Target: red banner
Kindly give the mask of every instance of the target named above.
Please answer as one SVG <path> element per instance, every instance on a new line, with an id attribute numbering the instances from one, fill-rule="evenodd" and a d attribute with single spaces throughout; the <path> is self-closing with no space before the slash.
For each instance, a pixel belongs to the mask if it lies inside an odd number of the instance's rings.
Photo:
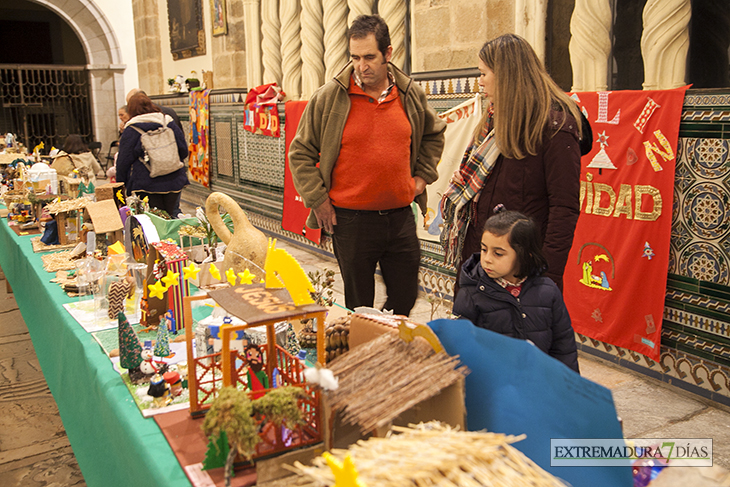
<path id="1" fill-rule="evenodd" d="M 564 276 L 564 296 L 575 331 L 592 338 L 641 353 L 659 361 L 661 332 L 669 258 L 674 178 L 679 125 L 686 86 L 675 90 L 578 93 L 573 95 L 591 124 L 594 137 L 593 151 L 582 158 L 580 197 L 581 211 Z"/>
<path id="2" fill-rule="evenodd" d="M 278 109 L 276 104 L 268 105 L 260 105 L 253 103 L 244 105 L 244 129 L 255 134 L 261 134 L 267 136 L 280 137 L 280 133 Z"/>
<path id="3" fill-rule="evenodd" d="M 305 207 L 301 198 L 294 187 L 289 165 L 288 156 L 290 143 L 296 134 L 298 124 L 307 102 L 305 101 L 288 101 L 285 106 L 285 158 L 286 156 L 283 208 L 282 229 L 304 236 L 308 239 L 318 244 L 320 243 L 321 235 L 321 229 L 312 229 L 306 226 L 306 221 L 310 210 Z"/>

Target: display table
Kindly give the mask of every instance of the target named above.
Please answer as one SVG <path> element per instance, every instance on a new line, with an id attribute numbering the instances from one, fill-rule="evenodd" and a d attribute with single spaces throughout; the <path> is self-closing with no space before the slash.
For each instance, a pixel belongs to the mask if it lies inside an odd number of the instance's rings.
<path id="1" fill-rule="evenodd" d="M 153 418 L 144 418 L 118 373 L 113 370 L 111 362 L 91 335 L 85 331 L 61 305 L 72 301 L 57 284 L 49 282 L 54 275 L 43 270 L 41 255 L 33 253 L 29 236 L 18 236 L 8 227 L 6 219 L 0 219 L 0 263 L 13 292 L 28 329 L 45 378 L 56 402 L 70 442 L 87 485 L 134 486 L 143 485 L 190 486 L 189 482 L 165 438 Z"/>

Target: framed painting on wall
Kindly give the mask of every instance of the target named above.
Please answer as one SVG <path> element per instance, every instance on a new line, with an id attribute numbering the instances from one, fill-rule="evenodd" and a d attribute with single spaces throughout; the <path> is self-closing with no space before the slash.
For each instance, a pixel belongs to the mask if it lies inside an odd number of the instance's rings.
<path id="1" fill-rule="evenodd" d="M 202 6 L 202 0 L 167 0 L 171 52 L 174 60 L 200 55 L 204 55 L 206 51 L 205 42 L 205 32 L 203 23 Z"/>
<path id="2" fill-rule="evenodd" d="M 227 35 L 227 17 L 226 0 L 210 0 L 212 17 L 213 36 Z"/>

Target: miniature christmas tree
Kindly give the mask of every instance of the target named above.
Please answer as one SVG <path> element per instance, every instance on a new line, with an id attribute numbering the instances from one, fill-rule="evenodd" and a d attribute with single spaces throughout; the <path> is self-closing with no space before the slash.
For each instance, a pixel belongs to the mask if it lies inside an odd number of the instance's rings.
<path id="1" fill-rule="evenodd" d="M 167 357 L 170 353 L 169 338 L 169 332 L 167 324 L 167 320 L 163 318 L 158 326 L 156 343 L 153 351 L 155 356 L 163 357 Z"/>
<path id="2" fill-rule="evenodd" d="M 216 436 L 211 436 L 207 447 L 206 456 L 203 462 L 202 470 L 208 470 L 225 466 L 226 460 L 230 450 L 227 435 L 224 429 Z"/>
<path id="3" fill-rule="evenodd" d="M 120 363 L 121 367 L 129 370 L 138 368 L 142 360 L 141 354 L 142 348 L 138 338 L 123 312 L 118 313 L 118 320 L 119 324 L 118 329 L 119 343 Z"/>

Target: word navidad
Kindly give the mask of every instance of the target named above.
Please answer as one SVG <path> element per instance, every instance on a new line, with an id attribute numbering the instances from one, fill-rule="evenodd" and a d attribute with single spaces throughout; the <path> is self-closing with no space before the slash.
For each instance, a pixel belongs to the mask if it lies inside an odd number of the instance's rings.
<path id="1" fill-rule="evenodd" d="M 585 202 L 585 213 L 609 217 L 618 217 L 623 214 L 628 220 L 653 221 L 657 220 L 662 213 L 663 203 L 661 192 L 655 187 L 648 185 L 637 185 L 621 184 L 617 194 L 616 190 L 609 184 L 593 182 L 593 176 L 589 171 L 586 175 L 586 180 L 580 182 L 580 209 L 582 210 Z M 644 211 L 644 202 L 651 202 L 650 211 Z"/>

